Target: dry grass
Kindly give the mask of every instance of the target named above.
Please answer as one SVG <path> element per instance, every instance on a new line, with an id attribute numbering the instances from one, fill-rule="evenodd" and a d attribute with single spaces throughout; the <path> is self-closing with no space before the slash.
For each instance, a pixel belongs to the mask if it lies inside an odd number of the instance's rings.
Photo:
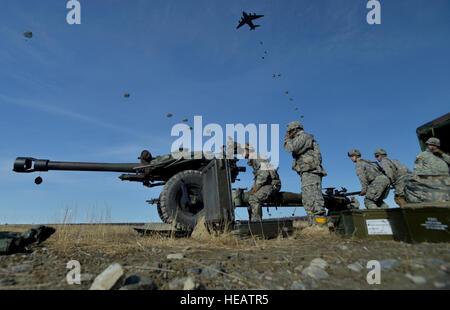
<path id="1" fill-rule="evenodd" d="M 145 251 L 150 253 L 153 248 L 170 248 L 174 250 L 181 250 L 187 246 L 199 249 L 262 250 L 277 247 L 296 246 L 291 241 L 282 238 L 267 240 L 252 236 L 245 238 L 240 237 L 228 231 L 218 232 L 211 228 L 207 228 L 204 218 L 200 220 L 190 237 L 181 238 L 177 237 L 157 234 L 144 236 L 140 236 L 131 226 L 121 226 L 104 223 L 105 217 L 93 219 L 88 225 L 75 225 L 71 224 L 73 212 L 66 210 L 60 224 L 50 226 L 56 227 L 56 232 L 43 244 L 60 254 L 69 255 L 75 252 L 100 253 L 111 255 L 133 253 Z M 325 229 L 315 227 L 309 228 L 301 227 L 293 234 L 298 240 L 311 237 L 330 238 L 330 233 Z M 32 225 L 4 225 L 0 230 L 17 231 L 25 231 Z"/>
<path id="2" fill-rule="evenodd" d="M 303 221 L 299 221 L 294 223 L 294 228 L 296 229 L 294 232 L 294 237 L 309 239 L 314 238 L 325 239 L 323 238 L 330 239 L 338 239 L 337 235 L 331 232 L 330 231 L 328 227 L 313 225 L 314 226 L 309 226 L 307 222 Z"/>
<path id="3" fill-rule="evenodd" d="M 178 238 L 174 236 L 154 235 L 140 236 L 131 226 L 120 226 L 104 224 L 92 225 L 75 225 L 65 224 L 55 225 L 56 230 L 55 234 L 46 241 L 46 246 L 53 248 L 59 253 L 68 255 L 73 252 L 86 251 L 96 251 L 113 255 L 131 253 L 144 250 L 150 252 L 152 248 L 168 248 L 181 249 L 187 246 L 194 248 L 217 248 L 246 249 L 253 245 L 250 240 L 244 240 L 228 232 L 220 233 L 210 233 L 202 220 L 195 229 L 191 237 L 182 238 Z M 18 231 L 26 230 L 22 228 Z"/>
<path id="4" fill-rule="evenodd" d="M 45 242 L 44 246 L 54 249 L 59 254 L 69 255 L 74 252 L 99 252 L 110 255 L 131 253 L 145 251 L 151 252 L 152 248 L 168 248 L 181 250 L 187 246 L 200 249 L 262 250 L 277 247 L 285 247 L 296 246 L 291 241 L 282 238 L 267 240 L 252 236 L 245 238 L 240 237 L 228 231 L 220 232 L 207 228 L 203 218 L 198 223 L 191 236 L 182 238 L 172 236 L 154 234 L 154 235 L 141 236 L 130 226 L 123 226 L 94 223 L 87 225 L 75 225 L 68 223 L 53 225 L 57 231 Z M 324 238 L 331 238 L 330 234 L 326 228 L 312 227 L 298 227 L 293 236 L 297 239 Z M 32 227 L 23 225 L 0 226 L 0 230 L 17 231 L 24 231 Z"/>

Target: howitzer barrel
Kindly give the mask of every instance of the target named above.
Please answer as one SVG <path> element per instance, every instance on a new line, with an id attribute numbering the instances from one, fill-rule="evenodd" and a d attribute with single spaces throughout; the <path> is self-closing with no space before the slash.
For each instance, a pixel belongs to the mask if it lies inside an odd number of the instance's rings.
<path id="1" fill-rule="evenodd" d="M 79 162 L 64 162 L 52 161 L 44 159 L 37 159 L 29 157 L 19 157 L 15 159 L 13 171 L 18 172 L 29 173 L 27 172 L 42 171 L 56 170 L 65 171 L 91 171 L 114 172 L 127 172 L 129 173 L 136 172 L 136 168 L 140 166 L 140 163 L 101 163 Z"/>

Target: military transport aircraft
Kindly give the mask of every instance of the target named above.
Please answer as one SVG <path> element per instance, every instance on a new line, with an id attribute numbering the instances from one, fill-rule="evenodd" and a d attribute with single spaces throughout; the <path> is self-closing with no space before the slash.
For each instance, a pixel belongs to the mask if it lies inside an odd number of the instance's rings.
<path id="1" fill-rule="evenodd" d="M 247 14 L 244 10 L 243 12 L 243 16 L 241 20 L 240 19 L 239 24 L 236 29 L 240 28 L 241 27 L 245 24 L 248 24 L 250 28 L 250 30 L 254 30 L 258 27 L 260 27 L 260 25 L 254 25 L 252 22 L 252 20 L 265 16 L 263 15 L 256 15 L 256 13 L 251 14 Z"/>

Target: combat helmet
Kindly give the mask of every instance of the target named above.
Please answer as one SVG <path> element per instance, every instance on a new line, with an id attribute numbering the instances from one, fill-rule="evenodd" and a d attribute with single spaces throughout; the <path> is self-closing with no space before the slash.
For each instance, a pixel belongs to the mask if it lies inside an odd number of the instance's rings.
<path id="1" fill-rule="evenodd" d="M 359 150 L 353 149 L 354 150 L 350 150 L 348 153 L 348 157 L 356 156 L 357 157 L 361 157 L 361 154 Z"/>
<path id="2" fill-rule="evenodd" d="M 427 145 L 431 145 L 435 146 L 440 147 L 440 140 L 438 138 L 432 137 L 433 138 L 429 138 L 426 142 Z"/>
<path id="3" fill-rule="evenodd" d="M 296 121 L 292 121 L 294 122 L 290 122 L 287 126 L 287 130 L 288 132 L 292 130 L 299 129 L 303 129 L 303 125 L 300 122 Z"/>
<path id="4" fill-rule="evenodd" d="M 386 157 L 387 155 L 387 154 L 386 150 L 382 149 L 377 149 L 374 153 L 375 157 L 382 156 L 382 157 Z"/>

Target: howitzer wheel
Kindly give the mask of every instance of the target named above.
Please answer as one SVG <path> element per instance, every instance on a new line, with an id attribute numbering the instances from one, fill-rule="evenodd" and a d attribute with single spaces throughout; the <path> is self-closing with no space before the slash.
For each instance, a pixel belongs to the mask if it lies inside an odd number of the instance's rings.
<path id="1" fill-rule="evenodd" d="M 193 230 L 199 218 L 205 213 L 202 195 L 202 184 L 203 176 L 202 172 L 194 170 L 186 170 L 175 175 L 167 181 L 160 195 L 160 201 L 157 207 L 159 215 L 164 222 L 172 224 L 178 229 L 188 231 Z"/>

